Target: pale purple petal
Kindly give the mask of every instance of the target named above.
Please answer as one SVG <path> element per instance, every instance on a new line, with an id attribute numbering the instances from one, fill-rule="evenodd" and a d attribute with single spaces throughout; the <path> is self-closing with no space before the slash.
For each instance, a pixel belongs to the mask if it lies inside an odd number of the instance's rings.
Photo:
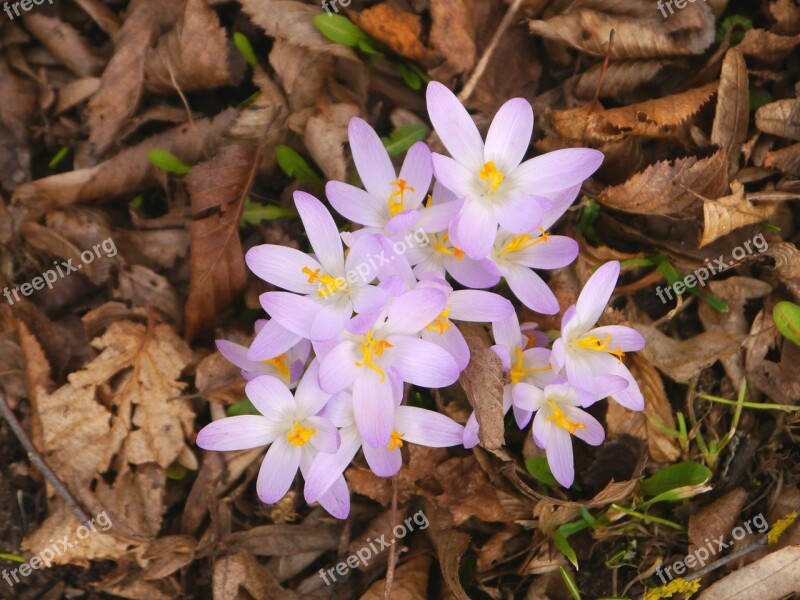
<path id="1" fill-rule="evenodd" d="M 520 189 L 527 189 L 539 195 L 560 191 L 583 182 L 594 173 L 603 161 L 603 154 L 597 150 L 585 148 L 569 148 L 554 151 L 533 158 L 523 163 L 511 173 L 507 175 L 506 182 L 512 187 Z"/>
<path id="2" fill-rule="evenodd" d="M 306 418 L 303 425 L 308 428 L 314 429 L 314 433 L 309 440 L 312 446 L 321 452 L 328 453 L 335 453 L 338 449 L 340 445 L 340 435 L 338 429 L 329 421 L 323 417 L 315 416 Z"/>
<path id="3" fill-rule="evenodd" d="M 251 360 L 247 358 L 248 348 L 230 341 L 220 339 L 215 342 L 217 348 L 222 355 L 230 362 L 241 369 L 247 371 L 256 371 L 261 369 L 266 365 L 257 361 Z"/>
<path id="4" fill-rule="evenodd" d="M 319 453 L 314 460 L 305 478 L 304 496 L 307 503 L 317 502 L 323 494 L 328 491 L 349 465 L 361 445 L 361 439 L 356 429 L 352 427 L 341 431 L 341 445 L 335 454 Z"/>
<path id="5" fill-rule="evenodd" d="M 350 494 L 344 477 L 340 475 L 323 495 L 319 497 L 318 502 L 328 513 L 338 519 L 346 519 L 350 511 Z"/>
<path id="6" fill-rule="evenodd" d="M 401 234 L 411 229 L 415 228 L 421 217 L 420 211 L 414 208 L 396 215 L 389 220 L 385 227 L 386 231 L 392 234 Z M 400 253 L 395 252 L 396 255 L 402 255 L 402 252 Z"/>
<path id="7" fill-rule="evenodd" d="M 476 290 L 459 290 L 451 293 L 448 299 L 448 305 L 450 309 L 449 318 L 456 320 L 489 323 L 505 319 L 514 314 L 514 308 L 510 301 L 497 294 L 489 292 Z"/>
<path id="8" fill-rule="evenodd" d="M 620 273 L 620 263 L 616 261 L 610 261 L 599 267 L 589 279 L 580 294 L 576 304 L 576 313 L 582 325 L 588 328 L 595 324 L 603 312 L 613 292 Z"/>
<path id="9" fill-rule="evenodd" d="M 473 120 L 456 96 L 445 85 L 432 80 L 428 85 L 426 95 L 429 117 L 441 141 L 455 159 L 477 172 L 484 165 L 484 145 L 479 132 Z"/>
<path id="10" fill-rule="evenodd" d="M 515 98 L 508 101 L 499 109 L 492 122 L 487 135 L 484 154 L 485 160 L 495 162 L 499 171 L 509 173 L 520 164 L 529 145 L 533 131 L 534 118 L 533 111 L 529 102 L 522 98 Z"/>
<path id="11" fill-rule="evenodd" d="M 458 378 L 460 370 L 455 360 L 448 352 L 437 346 L 424 340 L 405 336 L 393 336 L 387 339 L 392 343 L 391 354 L 392 366 L 397 369 L 404 381 L 424 387 L 435 388 L 445 387 L 454 383 Z"/>
<path id="12" fill-rule="evenodd" d="M 495 202 L 493 209 L 495 218 L 503 229 L 515 234 L 523 234 L 531 231 L 540 225 L 544 212 L 544 207 L 548 205 L 543 198 L 525 194 L 519 191 L 513 190 L 506 194 L 504 200 Z"/>
<path id="13" fill-rule="evenodd" d="M 468 419 L 463 432 L 463 444 L 465 448 L 469 449 L 475 446 L 479 443 L 479 435 L 478 437 L 479 425 L 475 413 L 473 412 Z"/>
<path id="14" fill-rule="evenodd" d="M 573 451 L 571 438 L 569 432 L 559 427 L 552 427 L 546 447 L 546 455 L 550 469 L 555 479 L 563 486 L 568 488 L 572 486 L 574 479 Z"/>
<path id="15" fill-rule="evenodd" d="M 449 234 L 451 241 L 471 258 L 475 260 L 481 260 L 487 257 L 493 246 L 497 232 L 498 222 L 492 209 L 479 200 L 467 201 L 464 204 L 460 212 L 450 225 Z"/>
<path id="16" fill-rule="evenodd" d="M 372 227 L 383 227 L 389 218 L 388 199 L 390 192 L 386 194 L 386 203 L 382 203 L 365 191 L 343 182 L 330 181 L 326 185 L 326 195 L 331 205 L 340 214 L 353 222 Z"/>
<path id="17" fill-rule="evenodd" d="M 537 446 L 541 448 L 546 448 L 553 428 L 552 423 L 548 422 L 546 418 L 545 411 L 540 410 L 536 412 L 531 430 L 532 436 Z"/>
<path id="18" fill-rule="evenodd" d="M 561 406 L 566 417 L 574 422 L 584 425 L 584 428 L 580 428 L 576 429 L 574 435 L 578 438 L 591 445 L 596 446 L 601 445 L 605 437 L 605 433 L 601 424 L 592 416 L 588 413 L 575 407 L 569 406 Z"/>
<path id="19" fill-rule="evenodd" d="M 390 158 L 378 135 L 367 122 L 356 117 L 349 122 L 348 135 L 353 159 L 362 182 L 371 195 L 380 199 L 388 199 L 393 190 L 391 183 L 396 180 L 396 174 Z"/>
<path id="20" fill-rule="evenodd" d="M 280 432 L 273 422 L 261 416 L 255 415 L 242 415 L 220 419 L 203 427 L 197 435 L 196 442 L 199 447 L 206 450 L 223 451 L 240 450 L 261 447 L 273 442 Z"/>
<path id="21" fill-rule="evenodd" d="M 278 323 L 286 329 L 295 334 L 304 338 L 311 338 L 311 325 L 318 312 L 322 309 L 322 305 L 304 296 L 300 296 L 286 292 L 268 292 L 260 295 L 260 302 L 265 311 Z"/>
<path id="22" fill-rule="evenodd" d="M 367 233 L 360 236 L 355 240 L 349 251 L 345 260 L 346 281 L 350 284 L 356 284 L 361 285 L 371 283 L 377 276 L 381 262 L 379 258 L 382 248 L 382 236 Z"/>
<path id="23" fill-rule="evenodd" d="M 544 401 L 544 396 L 542 390 L 531 384 L 521 382 L 513 386 L 513 400 L 514 406 L 527 411 L 535 411 L 539 409 Z"/>
<path id="24" fill-rule="evenodd" d="M 472 184 L 476 178 L 476 174 L 471 171 L 460 162 L 449 157 L 436 153 L 432 153 L 432 163 L 437 182 L 445 187 L 459 200 L 471 195 L 473 192 Z"/>
<path id="25" fill-rule="evenodd" d="M 527 267 L 511 266 L 506 269 L 504 274 L 509 287 L 519 300 L 529 308 L 539 313 L 549 315 L 559 313 L 558 301 L 549 287 L 537 274 Z"/>
<path id="26" fill-rule="evenodd" d="M 389 300 L 390 294 L 388 290 L 375 286 L 361 286 L 351 288 L 350 295 L 355 313 L 365 313 L 378 311 L 382 310 Z"/>
<path id="27" fill-rule="evenodd" d="M 541 225 L 544 229 L 548 229 L 561 218 L 562 215 L 567 211 L 574 201 L 582 186 L 580 183 L 573 186 L 554 192 L 546 194 L 551 206 L 546 210 Z"/>
<path id="28" fill-rule="evenodd" d="M 449 447 L 463 444 L 464 427 L 441 413 L 416 407 L 406 406 L 400 406 L 397 410 L 395 421 L 395 427 L 398 432 L 402 432 L 404 440 L 412 443 L 430 447 Z"/>
<path id="29" fill-rule="evenodd" d="M 520 251 L 509 253 L 508 258 L 517 264 L 531 268 L 546 269 L 560 269 L 572 263 L 578 255 L 579 247 L 576 241 L 565 236 L 549 236 L 547 240 Z"/>
<path id="30" fill-rule="evenodd" d="M 519 408 L 517 405 L 513 405 L 513 412 L 516 423 L 519 429 L 524 429 L 528 424 L 534 412 Z"/>
<path id="31" fill-rule="evenodd" d="M 460 371 L 466 368 L 470 359 L 470 351 L 466 341 L 458 328 L 451 323 L 449 327 L 443 331 L 433 330 L 425 328 L 422 332 L 422 339 L 430 342 L 440 347 L 450 354 L 455 360 Z"/>
<path id="32" fill-rule="evenodd" d="M 322 269 L 321 264 L 308 255 L 295 249 L 284 246 L 265 244 L 253 248 L 248 251 L 245 257 L 248 267 L 260 278 L 269 283 L 292 292 L 303 294 L 314 293 L 317 289 L 317 284 L 308 281 L 310 276 L 302 271 L 308 268 L 312 273 L 318 269 Z"/>
<path id="33" fill-rule="evenodd" d="M 297 406 L 294 397 L 284 383 L 274 377 L 265 375 L 257 377 L 247 383 L 245 390 L 247 396 L 256 409 L 264 416 L 276 421 L 282 420 L 294 414 Z"/>
<path id="34" fill-rule="evenodd" d="M 425 143 L 420 141 L 411 146 L 406 155 L 398 179 L 405 180 L 407 184 L 413 191 L 404 193 L 404 210 L 417 208 L 426 198 L 433 174 L 430 148 Z"/>
<path id="35" fill-rule="evenodd" d="M 450 202 L 435 204 L 420 210 L 419 226 L 423 231 L 430 232 L 439 232 L 447 229 L 451 221 L 460 210 L 464 200 L 455 200 Z M 437 181 L 436 185 L 440 185 Z"/>
<path id="36" fill-rule="evenodd" d="M 508 352 L 510 356 L 514 355 L 517 348 L 522 348 L 525 342 L 521 333 L 518 319 L 515 313 L 509 317 L 492 323 L 492 330 L 494 339 L 496 343 L 503 346 Z"/>
<path id="37" fill-rule="evenodd" d="M 319 383 L 320 363 L 319 359 L 314 359 L 311 363 L 300 381 L 294 394 L 298 417 L 303 418 L 318 414 L 330 399 L 331 395 L 321 389 Z"/>
<path id="38" fill-rule="evenodd" d="M 295 203 L 310 243 L 318 260 L 322 265 L 327 274 L 333 274 L 338 275 L 344 271 L 344 258 L 341 239 L 336 224 L 328 211 L 318 199 L 311 195 L 301 191 L 294 191 L 294 197 Z"/>
<path id="39" fill-rule="evenodd" d="M 365 443 L 373 447 L 388 446 L 393 429 L 395 408 L 393 388 L 388 378 L 365 366 L 361 368 L 361 372 L 353 384 L 353 408 L 356 425 Z"/>
<path id="40" fill-rule="evenodd" d="M 257 361 L 270 359 L 280 355 L 286 352 L 297 344 L 302 338 L 297 334 L 290 331 L 274 320 L 270 320 L 265 322 L 264 326 L 260 328 L 248 352 L 247 359 Z"/>
<path id="41" fill-rule="evenodd" d="M 508 372 L 512 369 L 511 360 L 511 356 L 507 348 L 501 344 L 497 344 L 490 347 L 490 350 L 496 354 L 500 359 L 502 364 L 503 372 Z"/>
<path id="42" fill-rule="evenodd" d="M 615 350 L 619 349 L 625 352 L 642 350 L 645 346 L 645 341 L 642 335 L 634 329 L 624 326 L 604 326 L 595 328 L 586 334 L 594 336 L 605 342 L 606 336 L 610 334 L 610 339 L 609 348 Z"/>
<path id="43" fill-rule="evenodd" d="M 592 367 L 593 357 L 589 357 L 585 356 L 586 353 L 579 350 L 568 349 L 566 355 L 565 369 L 569 383 L 580 396 L 582 404 L 586 405 L 589 397 L 588 403 L 594 402 L 598 399 L 596 383 Z"/>
<path id="44" fill-rule="evenodd" d="M 352 385 L 358 376 L 361 368 L 355 365 L 361 360 L 357 354 L 358 346 L 353 340 L 347 340 L 338 344 L 321 359 L 319 378 L 320 388 L 329 393 L 334 394 L 343 390 Z"/>
<path id="45" fill-rule="evenodd" d="M 610 369 L 610 373 L 617 376 L 622 377 L 628 381 L 628 387 L 611 395 L 611 398 L 626 408 L 636 411 L 640 411 L 644 409 L 644 399 L 637 382 L 625 365 L 615 361 L 613 365 Z"/>
<path id="46" fill-rule="evenodd" d="M 398 446 L 391 450 L 384 446 L 376 448 L 366 444 L 362 446 L 367 463 L 374 474 L 380 477 L 390 477 L 396 474 L 400 469 L 402 465 L 402 454 Z"/>
<path id="47" fill-rule="evenodd" d="M 287 493 L 293 481 L 299 467 L 302 449 L 298 446 L 293 445 L 284 437 L 279 437 L 270 447 L 261 466 L 257 480 L 257 490 L 260 500 L 267 504 L 275 503 Z"/>
<path id="48" fill-rule="evenodd" d="M 447 271 L 453 278 L 457 282 L 466 287 L 477 288 L 491 288 L 499 283 L 501 277 L 488 259 L 484 259 L 479 261 L 475 261 L 465 256 L 460 260 L 454 257 L 448 256 L 444 260 L 444 265 Z"/>
<path id="49" fill-rule="evenodd" d="M 432 322 L 445 309 L 446 297 L 441 291 L 431 288 L 419 288 L 403 294 L 392 301 L 387 312 L 387 322 L 384 330 L 387 335 L 398 334 L 415 335 Z"/>
<path id="50" fill-rule="evenodd" d="M 321 308 L 315 316 L 311 325 L 310 337 L 312 341 L 323 341 L 333 338 L 342 332 L 353 315 L 353 308 L 352 304 L 347 297 L 340 297 L 335 300 L 321 305 Z"/>

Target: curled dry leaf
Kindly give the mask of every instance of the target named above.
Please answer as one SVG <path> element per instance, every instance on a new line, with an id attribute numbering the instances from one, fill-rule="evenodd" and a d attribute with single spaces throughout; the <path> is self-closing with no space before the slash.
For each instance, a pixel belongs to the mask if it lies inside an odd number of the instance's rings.
<path id="1" fill-rule="evenodd" d="M 24 21 L 26 29 L 63 64 L 76 74 L 82 77 L 89 77 L 99 74 L 105 62 L 94 54 L 90 45 L 76 29 L 58 18 L 45 15 L 39 12 L 32 11 L 25 14 Z"/>
<path id="2" fill-rule="evenodd" d="M 432 560 L 429 555 L 421 554 L 397 566 L 391 588 L 391 599 L 396 600 L 425 600 L 429 598 L 428 591 L 429 573 Z M 383 600 L 386 583 L 386 579 L 379 579 L 373 583 L 366 593 L 361 596 L 359 600 Z"/>
<path id="3" fill-rule="evenodd" d="M 454 597 L 459 600 L 470 600 L 468 595 L 465 592 L 460 582 L 459 576 L 461 560 L 469 545 L 470 539 L 469 535 L 453 530 L 449 530 L 441 533 L 438 537 L 438 555 L 443 577 Z"/>
<path id="4" fill-rule="evenodd" d="M 184 92 L 209 89 L 229 85 L 236 85 L 241 81 L 245 66 L 243 58 L 231 45 L 215 11 L 208 6 L 205 0 L 186 0 L 178 21 L 170 32 L 160 37 L 158 45 L 148 52 L 145 67 L 146 89 L 156 93 Z"/>
<path id="5" fill-rule="evenodd" d="M 764 253 L 775 260 L 775 270 L 781 280 L 787 287 L 794 294 L 796 301 L 800 301 L 800 251 L 792 242 L 780 242 L 772 244 Z"/>
<path id="6" fill-rule="evenodd" d="M 789 138 L 795 140 L 800 140 L 800 99 L 783 99 L 763 106 L 756 111 L 755 118 L 756 125 L 759 130 L 776 136 Z"/>
<path id="7" fill-rule="evenodd" d="M 238 233 L 238 225 L 242 206 L 252 183 L 258 153 L 255 147 L 229 143 L 211 160 L 195 167 L 185 180 L 191 197 L 193 219 L 190 224 L 191 246 L 191 277 L 189 295 L 185 308 L 186 322 L 186 336 L 190 341 L 200 331 L 210 326 L 215 315 L 230 304 L 235 296 L 245 289 L 247 281 L 243 252 Z"/>
<path id="8" fill-rule="evenodd" d="M 738 168 L 741 148 L 746 138 L 749 119 L 749 79 L 747 73 L 747 69 L 742 52 L 737 46 L 728 50 L 722 65 L 715 118 L 712 126 L 711 141 L 718 146 L 726 148 L 726 153 L 730 166 L 731 176 Z"/>
<path id="9" fill-rule="evenodd" d="M 702 247 L 739 228 L 764 221 L 769 220 L 779 207 L 778 203 L 767 202 L 758 204 L 754 204 L 747 199 L 744 189 L 744 185 L 738 181 L 733 181 L 731 184 L 732 194 L 713 200 L 707 200 L 703 201 L 704 225 L 703 233 L 698 247 Z"/>
<path id="10" fill-rule="evenodd" d="M 612 208 L 626 212 L 649 215 L 653 214 L 679 216 L 690 218 L 699 202 L 698 198 L 717 198 L 726 192 L 728 188 L 727 162 L 724 149 L 703 160 L 692 157 L 677 159 L 673 162 L 661 161 L 636 174 L 623 184 L 606 188 L 599 196 L 600 202 Z"/>
<path id="11" fill-rule="evenodd" d="M 800 177 L 800 143 L 780 149 L 772 151 L 766 154 L 763 163 L 765 167 L 777 169 L 786 174 L 795 177 Z"/>
<path id="12" fill-rule="evenodd" d="M 479 426 L 479 436 L 482 446 L 490 450 L 498 449 L 504 444 L 503 381 L 501 360 L 491 350 L 486 332 L 481 326 L 468 323 L 464 323 L 459 326 L 470 349 L 470 362 L 460 377 L 460 382 L 475 413 Z"/>
<path id="13" fill-rule="evenodd" d="M 752 57 L 757 61 L 776 65 L 789 56 L 796 46 L 800 45 L 800 35 L 785 36 L 761 29 L 749 29 L 745 34 L 743 40 L 737 47 L 746 56 Z"/>

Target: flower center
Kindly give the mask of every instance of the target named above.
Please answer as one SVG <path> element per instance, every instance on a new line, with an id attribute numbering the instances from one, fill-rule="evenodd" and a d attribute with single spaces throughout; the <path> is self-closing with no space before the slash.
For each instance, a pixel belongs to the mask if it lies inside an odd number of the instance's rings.
<path id="1" fill-rule="evenodd" d="M 316 269 L 312 271 L 309 267 L 304 267 L 301 272 L 308 276 L 308 283 L 319 282 L 320 288 L 317 293 L 320 298 L 325 298 L 338 291 L 344 290 L 347 286 L 345 279 L 340 277 L 336 278 L 324 273 L 320 274 L 320 269 Z"/>
<path id="2" fill-rule="evenodd" d="M 601 341 L 598 337 L 590 335 L 583 338 L 577 341 L 573 342 L 573 345 L 588 350 L 606 352 L 617 357 L 621 364 L 624 353 L 618 345 L 615 351 L 609 348 L 611 340 L 610 334 L 606 334 L 605 340 Z"/>
<path id="3" fill-rule="evenodd" d="M 385 373 L 381 368 L 374 364 L 374 357 L 382 355 L 384 349 L 393 347 L 387 340 L 373 340 L 371 331 L 366 334 L 364 341 L 360 344 L 360 348 L 363 354 L 363 359 L 359 362 L 355 362 L 356 366 L 361 367 L 366 366 L 375 371 L 381 375 L 381 384 L 385 379 Z"/>
<path id="4" fill-rule="evenodd" d="M 579 429 L 586 429 L 586 427 L 583 423 L 576 422 L 567 417 L 561 409 L 551 400 L 549 400 L 548 404 L 553 412 L 552 416 L 547 417 L 547 422 L 553 422 L 556 426 L 567 430 L 570 434 L 574 434 Z"/>
<path id="5" fill-rule="evenodd" d="M 388 203 L 390 214 L 393 217 L 403 212 L 404 192 L 407 191 L 415 191 L 413 187 L 408 186 L 406 181 L 402 179 L 395 181 L 390 184 L 399 188 L 392 193 L 389 198 Z"/>
<path id="6" fill-rule="evenodd" d="M 265 364 L 273 366 L 277 371 L 285 377 L 289 377 L 290 373 L 290 370 L 286 363 L 286 359 L 287 355 L 285 353 L 270 359 L 260 361 Z"/>
<path id="7" fill-rule="evenodd" d="M 490 161 L 485 163 L 483 167 L 479 172 L 480 179 L 488 181 L 488 187 L 487 192 L 490 194 L 496 191 L 505 178 L 504 174 L 497 169 L 496 164 L 492 161 Z"/>
<path id="8" fill-rule="evenodd" d="M 403 446 L 403 442 L 402 437 L 405 433 L 398 432 L 394 430 L 391 434 L 391 438 L 388 447 L 390 451 Z"/>
<path id="9" fill-rule="evenodd" d="M 525 368 L 523 364 L 523 350 L 518 346 L 515 350 L 517 361 L 509 373 L 511 381 L 514 384 L 520 383 L 525 376 L 529 373 L 534 372 L 550 370 L 552 368 L 549 363 L 546 367 L 532 368 Z"/>
<path id="10" fill-rule="evenodd" d="M 501 250 L 500 253 L 504 255 L 513 252 L 518 252 L 529 248 L 539 243 L 546 243 L 549 239 L 550 234 L 541 227 L 539 227 L 541 234 L 540 236 L 534 239 L 528 234 L 524 234 L 513 237 Z"/>
<path id="11" fill-rule="evenodd" d="M 435 235 L 432 236 L 433 240 L 432 244 L 434 249 L 442 254 L 454 256 L 459 261 L 463 259 L 464 255 L 463 251 L 453 246 L 449 241 L 449 234 L 445 232 L 439 236 Z"/>
<path id="12" fill-rule="evenodd" d="M 433 322 L 426 327 L 426 329 L 434 331 L 438 331 L 439 335 L 443 335 L 444 331 L 450 328 L 451 324 L 449 318 L 450 307 L 448 305 L 444 310 Z"/>
<path id="13" fill-rule="evenodd" d="M 316 429 L 308 429 L 304 427 L 298 422 L 294 422 L 293 426 L 287 433 L 287 439 L 292 445 L 301 447 L 305 445 L 315 433 Z"/>

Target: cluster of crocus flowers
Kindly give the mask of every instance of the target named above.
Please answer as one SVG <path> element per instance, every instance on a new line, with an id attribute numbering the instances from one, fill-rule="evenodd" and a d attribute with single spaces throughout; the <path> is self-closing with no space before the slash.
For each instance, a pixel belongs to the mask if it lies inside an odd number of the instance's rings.
<path id="1" fill-rule="evenodd" d="M 534 442 L 545 450 L 554 477 L 567 488 L 573 483 L 572 435 L 596 446 L 605 438 L 602 426 L 583 409 L 608 396 L 629 408 L 641 410 L 644 404 L 637 385 L 622 360 L 625 353 L 643 348 L 643 340 L 634 330 L 620 326 L 595 326 L 615 287 L 620 263 L 608 263 L 593 273 L 575 306 L 565 311 L 560 336 L 554 343 L 533 322 L 520 325 L 511 300 L 488 289 L 503 282 L 520 302 L 540 314 L 558 314 L 558 300 L 535 269 L 562 269 L 577 258 L 578 243 L 548 231 L 571 205 L 583 182 L 603 162 L 601 153 L 588 149 L 560 150 L 522 162 L 532 136 L 533 114 L 528 101 L 514 98 L 499 110 L 484 142 L 467 111 L 445 86 L 433 82 L 427 94 L 430 119 L 450 156 L 435 154 L 421 141 L 410 148 L 398 174 L 376 132 L 363 119 L 352 119 L 349 129 L 350 146 L 363 189 L 347 183 L 329 181 L 325 192 L 332 208 L 356 226 L 342 234 L 325 204 L 304 191 L 293 195 L 312 252 L 276 245 L 261 245 L 247 252 L 246 263 L 255 274 L 276 288 L 259 298 L 270 319 L 257 322 L 255 339 L 249 348 L 220 339 L 219 351 L 242 370 L 248 396 L 260 414 L 224 418 L 208 425 L 198 434 L 197 445 L 210 450 L 233 450 L 269 446 L 256 485 L 261 500 L 273 504 L 288 491 L 299 469 L 305 481 L 304 496 L 309 503 L 318 502 L 335 517 L 346 518 L 351 504 L 343 474 L 360 449 L 374 474 L 389 478 L 401 469 L 404 444 L 472 447 L 479 442 L 479 424 L 473 414 L 464 426 L 436 411 L 406 405 L 408 387 L 441 388 L 454 384 L 471 359 L 459 322 L 490 324 L 506 379 L 502 403 L 521 429 L 531 424 Z"/>

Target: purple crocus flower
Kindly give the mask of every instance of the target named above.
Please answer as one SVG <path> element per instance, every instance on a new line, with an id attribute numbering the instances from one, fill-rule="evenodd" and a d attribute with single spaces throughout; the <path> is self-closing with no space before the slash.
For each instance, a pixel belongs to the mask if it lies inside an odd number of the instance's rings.
<path id="1" fill-rule="evenodd" d="M 339 344 L 328 351 L 321 360 L 320 383 L 323 390 L 334 394 L 353 386 L 353 401 L 355 421 L 366 444 L 377 448 L 389 445 L 393 428 L 394 406 L 399 403 L 398 396 L 402 382 L 433 388 L 448 386 L 456 381 L 460 372 L 457 362 L 449 353 L 438 346 L 419 338 L 419 333 L 443 312 L 446 302 L 445 294 L 438 290 L 428 288 L 409 291 L 393 299 L 385 310 L 378 313 L 357 315 L 348 325 Z"/>
<path id="2" fill-rule="evenodd" d="M 314 341 L 329 339 L 339 334 L 355 312 L 376 310 L 386 302 L 386 293 L 370 283 L 375 277 L 376 268 L 369 259 L 379 252 L 380 246 L 374 238 L 367 236 L 356 241 L 345 259 L 342 241 L 332 217 L 319 200 L 304 192 L 294 192 L 295 202 L 316 258 L 289 247 L 277 245 L 262 245 L 251 249 L 246 256 L 247 264 L 256 275 L 270 283 L 294 293 L 280 292 L 268 292 L 261 296 L 262 305 L 271 318 L 291 334 Z M 258 355 L 278 355 L 287 340 L 278 336 L 272 344 L 266 336 L 258 336 Z"/>
<path id="3" fill-rule="evenodd" d="M 396 474 L 402 466 L 401 448 L 406 442 L 431 447 L 448 447 L 462 444 L 463 427 L 448 417 L 437 412 L 410 406 L 396 406 L 392 422 L 393 426 L 389 444 L 376 448 L 365 443 L 355 422 L 352 395 L 344 392 L 333 397 L 321 413 L 339 428 L 342 441 L 340 448 L 335 454 L 318 454 L 307 475 L 304 491 L 306 502 L 316 502 L 342 474 L 360 448 L 362 448 L 369 467 L 378 477 L 390 477 Z"/>
<path id="4" fill-rule="evenodd" d="M 579 251 L 577 241 L 565 236 L 551 235 L 545 230 L 554 224 L 568 207 L 574 197 L 575 189 L 573 188 L 550 196 L 554 210 L 548 211 L 544 216 L 537 230 L 521 234 L 510 233 L 502 229 L 498 232 L 490 257 L 497 269 L 504 277 L 515 296 L 530 309 L 543 314 L 555 314 L 559 312 L 559 307 L 556 297 L 544 281 L 531 269 L 557 269 L 565 267 L 574 261 Z"/>
<path id="5" fill-rule="evenodd" d="M 453 291 L 452 287 L 443 279 L 432 276 L 421 280 L 417 289 L 428 287 L 442 291 L 447 298 L 445 308 L 436 319 L 422 330 L 421 337 L 443 348 L 455 358 L 460 370 L 465 369 L 470 359 L 470 350 L 460 330 L 450 320 L 485 323 L 490 323 L 507 319 L 515 314 L 513 306 L 507 299 L 491 292 L 476 290 L 463 290 Z"/>
<path id="6" fill-rule="evenodd" d="M 299 379 L 302 375 L 311 350 L 311 345 L 308 340 L 298 339 L 297 343 L 290 347 L 287 351 L 272 357 L 254 360 L 248 358 L 248 347 L 240 345 L 230 341 L 221 339 L 216 341 L 217 348 L 224 357 L 242 370 L 242 376 L 248 381 L 260 375 L 268 375 L 276 377 L 291 389 L 297 385 Z M 256 333 L 260 332 L 268 322 L 264 320 L 257 320 L 255 327 Z"/>
<path id="7" fill-rule="evenodd" d="M 562 380 L 562 382 L 549 385 L 542 390 L 530 384 L 522 383 L 517 387 L 516 394 L 524 404 L 525 410 L 536 412 L 532 428 L 532 435 L 537 446 L 545 449 L 548 463 L 555 479 L 563 486 L 569 488 L 574 480 L 573 450 L 571 436 L 575 436 L 589 444 L 596 446 L 602 443 L 605 435 L 604 429 L 598 421 L 580 408 L 581 404 L 578 393 Z"/>
<path id="8" fill-rule="evenodd" d="M 241 450 L 270 445 L 260 469 L 257 481 L 257 492 L 262 502 L 269 504 L 279 501 L 289 489 L 299 468 L 304 475 L 319 452 L 334 454 L 338 450 L 340 443 L 339 432 L 329 420 L 316 415 L 331 397 L 318 387 L 319 364 L 314 360 L 300 382 L 294 397 L 283 383 L 271 376 L 256 377 L 247 384 L 246 391 L 248 397 L 261 415 L 244 415 L 224 418 L 209 424 L 198 433 L 197 443 L 202 449 L 220 451 Z M 349 494 L 343 478 L 334 482 L 318 500 L 327 511 L 340 518 L 349 512 Z"/>
<path id="9" fill-rule="evenodd" d="M 589 177 L 601 164 L 604 155 L 594 149 L 562 149 L 522 162 L 533 132 L 533 113 L 529 102 L 519 97 L 506 102 L 497 113 L 489 129 L 485 145 L 471 117 L 453 93 L 441 83 L 431 81 L 427 90 L 428 111 L 433 126 L 452 158 L 434 153 L 432 157 L 435 177 L 458 197 L 466 199 L 462 208 L 450 227 L 450 239 L 475 260 L 486 258 L 495 240 L 498 224 L 508 231 L 517 235 L 531 232 L 537 228 L 550 203 L 546 197 L 550 193 L 572 187 Z"/>
<path id="10" fill-rule="evenodd" d="M 417 142 L 409 149 L 398 177 L 383 143 L 370 125 L 360 118 L 352 118 L 348 130 L 349 140 L 355 166 L 366 190 L 341 182 L 328 182 L 325 193 L 334 209 L 348 219 L 365 226 L 372 232 L 386 232 L 389 237 L 396 233 L 406 231 L 415 225 L 420 216 L 417 210 L 427 196 L 432 177 L 430 149 L 422 142 Z"/>
<path id="11" fill-rule="evenodd" d="M 641 350 L 645 344 L 644 338 L 634 329 L 623 326 L 594 327 L 612 294 L 620 272 L 620 262 L 611 261 L 598 268 L 590 278 L 581 292 L 576 304 L 568 309 L 562 318 L 561 337 L 553 343 L 552 364 L 558 370 L 564 369 L 570 385 L 580 394 L 585 407 L 600 399 L 610 396 L 623 406 L 632 410 L 643 410 L 644 399 L 634 378 L 622 361 L 625 352 Z"/>

